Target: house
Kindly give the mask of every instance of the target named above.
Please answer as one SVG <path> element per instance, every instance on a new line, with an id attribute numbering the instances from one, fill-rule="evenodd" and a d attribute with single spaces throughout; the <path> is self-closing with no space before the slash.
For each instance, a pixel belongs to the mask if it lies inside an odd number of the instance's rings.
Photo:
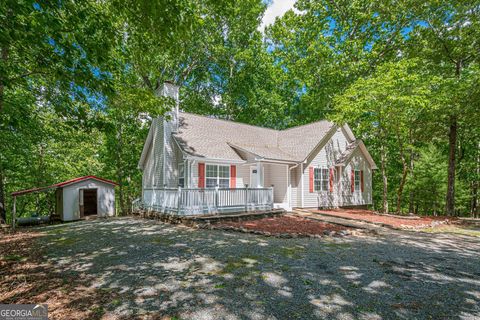
<path id="1" fill-rule="evenodd" d="M 54 190 L 55 192 L 55 212 L 62 221 L 74 221 L 89 216 L 93 216 L 106 217 L 115 215 L 115 188 L 118 184 L 109 180 L 90 175 L 76 178 L 48 186 L 18 191 L 11 194 L 14 200 L 14 205 L 16 201 L 16 197 L 26 195 L 32 193 L 44 192 Z"/>
<path id="2" fill-rule="evenodd" d="M 377 168 L 364 143 L 354 136 L 348 125 L 339 126 L 325 120 L 284 130 L 275 130 L 178 111 L 178 87 L 171 83 L 165 83 L 158 93 L 177 100 L 177 106 L 168 116 L 169 120 L 162 118 L 154 119 L 148 134 L 138 166 L 143 172 L 142 198 L 144 203 L 159 207 L 166 207 L 159 202 L 171 201 L 165 197 L 165 192 L 175 194 L 178 188 L 188 190 L 192 193 L 206 192 L 216 188 L 223 190 L 254 189 L 262 190 L 273 189 L 273 206 L 290 210 L 294 208 L 326 208 L 364 206 L 372 203 L 372 170 Z M 195 202 L 200 206 L 202 201 L 197 194 Z"/>

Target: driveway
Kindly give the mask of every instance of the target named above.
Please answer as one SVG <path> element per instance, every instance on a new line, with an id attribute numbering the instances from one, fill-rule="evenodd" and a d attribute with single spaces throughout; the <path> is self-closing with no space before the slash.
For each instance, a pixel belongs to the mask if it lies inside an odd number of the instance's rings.
<path id="1" fill-rule="evenodd" d="M 169 316 L 178 319 L 457 319 L 480 319 L 480 239 L 474 237 L 399 231 L 373 236 L 317 239 L 311 238 L 285 239 L 213 230 L 198 230 L 164 224 L 150 220 L 122 218 L 118 219 L 87 221 L 39 228 L 45 235 L 36 240 L 44 249 L 43 259 L 57 275 L 74 283 L 81 280 L 82 288 L 92 291 L 96 301 L 94 313 L 90 313 L 88 317 L 107 318 L 144 318 Z M 63 308 L 66 304 L 49 305 L 55 318 L 55 308 Z M 75 311 L 75 298 L 72 293 L 69 309 Z M 49 300 L 38 293 L 32 300 Z M 71 297 L 67 291 L 64 297 Z"/>

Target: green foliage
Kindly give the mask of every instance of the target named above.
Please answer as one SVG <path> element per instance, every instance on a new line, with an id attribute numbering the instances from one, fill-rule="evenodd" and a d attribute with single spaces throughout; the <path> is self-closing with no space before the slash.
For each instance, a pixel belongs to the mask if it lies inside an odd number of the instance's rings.
<path id="1" fill-rule="evenodd" d="M 181 108 L 187 111 L 274 128 L 285 128 L 325 118 L 349 123 L 358 137 L 364 140 L 377 163 L 384 166 L 374 176 L 374 200 L 377 208 L 396 200 L 398 211 L 415 211 L 419 213 L 443 213 L 445 199 L 448 156 L 448 135 L 452 116 L 458 125 L 455 167 L 457 212 L 464 214 L 475 209 L 480 177 L 480 112 L 480 27 L 479 0 L 458 1 L 298 0 L 295 6 L 300 12 L 289 11 L 261 34 L 258 28 L 266 7 L 263 0 L 233 1 L 188 0 L 94 1 L 19 1 L 5 0 L 0 6 L 0 215 L 4 196 L 14 190 L 48 184 L 81 175 L 94 174 L 118 181 L 122 186 L 117 192 L 119 208 L 126 213 L 132 200 L 141 194 L 141 175 L 137 165 L 151 119 L 164 113 L 172 107 L 171 101 L 156 97 L 156 91 L 165 79 L 181 85 Z M 54 209 L 50 194 L 19 200 L 20 211 L 46 213 Z"/>

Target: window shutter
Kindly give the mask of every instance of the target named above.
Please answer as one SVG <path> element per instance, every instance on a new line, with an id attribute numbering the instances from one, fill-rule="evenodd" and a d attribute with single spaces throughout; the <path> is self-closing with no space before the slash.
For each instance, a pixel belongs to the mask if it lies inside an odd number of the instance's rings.
<path id="1" fill-rule="evenodd" d="M 236 167 L 235 165 L 231 165 L 230 168 L 230 188 L 236 188 Z"/>
<path id="2" fill-rule="evenodd" d="M 361 191 L 363 194 L 364 190 L 364 171 L 362 170 L 360 171 L 361 185 Z"/>
<path id="3" fill-rule="evenodd" d="M 329 181 L 330 192 L 333 192 L 333 188 L 334 176 L 334 169 L 332 168 L 330 168 L 330 172 Z"/>
<path id="4" fill-rule="evenodd" d="M 309 192 L 312 193 L 314 192 L 314 169 L 313 167 L 309 167 Z"/>
<path id="5" fill-rule="evenodd" d="M 351 171 L 351 192 L 353 193 L 355 190 L 355 173 L 353 168 Z"/>
<path id="6" fill-rule="evenodd" d="M 198 187 L 201 188 L 205 188 L 205 163 L 198 163 Z"/>

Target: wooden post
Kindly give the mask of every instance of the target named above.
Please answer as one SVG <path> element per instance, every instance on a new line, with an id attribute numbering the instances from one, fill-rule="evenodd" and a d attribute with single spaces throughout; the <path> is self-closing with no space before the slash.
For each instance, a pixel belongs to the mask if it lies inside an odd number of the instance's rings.
<path id="1" fill-rule="evenodd" d="M 181 187 L 178 187 L 177 206 L 177 215 L 180 215 L 181 211 L 181 195 L 182 197 Z"/>
<path id="2" fill-rule="evenodd" d="M 248 212 L 248 185 L 245 185 L 245 212 Z"/>
<path id="3" fill-rule="evenodd" d="M 12 230 L 15 231 L 16 219 L 16 196 L 14 196 L 13 199 L 13 204 L 12 221 Z"/>
<path id="4" fill-rule="evenodd" d="M 219 191 L 219 187 L 218 184 L 215 188 L 215 207 L 217 214 L 219 213 L 218 206 Z"/>

